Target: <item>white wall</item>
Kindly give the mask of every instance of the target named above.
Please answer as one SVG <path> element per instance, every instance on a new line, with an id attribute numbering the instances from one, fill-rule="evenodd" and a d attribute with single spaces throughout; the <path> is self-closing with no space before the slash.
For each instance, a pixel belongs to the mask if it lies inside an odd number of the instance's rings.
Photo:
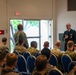
<path id="1" fill-rule="evenodd" d="M 8 10 L 8 16 L 11 18 L 19 18 L 32 19 L 51 19 L 52 17 L 52 0 L 7 0 Z M 14 13 L 17 11 L 20 12 L 20 16 L 17 17 L 17 15 L 16 17 Z"/>
<path id="2" fill-rule="evenodd" d="M 76 30 L 76 11 L 67 11 L 67 0 L 56 0 L 56 16 L 57 30 L 57 36 L 60 36 L 59 35 L 59 33 L 63 33 L 66 29 L 66 23 L 68 23 L 68 22 L 72 24 L 72 28 Z M 58 37 L 58 38 L 59 38 L 59 37 Z"/>
<path id="3" fill-rule="evenodd" d="M 6 15 L 7 11 L 6 8 L 7 10 L 6 5 L 6 0 L 0 0 L 0 30 L 4 30 L 4 35 L 0 35 L 0 42 L 1 44 L 2 37 L 6 36 L 7 38 L 8 39 L 9 39 L 7 33 L 7 27 L 8 26 L 7 22 L 8 24 L 7 19 L 7 13 Z M 9 44 L 9 43 L 10 42 L 6 43 Z"/>
<path id="4" fill-rule="evenodd" d="M 9 29 L 10 23 L 9 22 L 11 18 L 27 19 L 51 19 L 55 20 L 55 4 L 55 0 L 0 0 L 0 11 L 1 9 L 0 14 L 0 31 L 2 28 L 5 32 L 5 34 L 4 35 L 0 35 L 0 43 L 3 36 L 4 36 L 8 38 L 8 42 L 7 45 L 9 48 L 9 44 L 10 34 L 9 36 L 10 30 L 9 31 L 10 27 Z M 18 12 L 20 12 L 20 16 L 16 16 L 15 14 L 16 10 Z M 54 29 L 55 27 L 55 21 L 54 22 Z M 54 33 L 55 35 L 55 30 Z"/>

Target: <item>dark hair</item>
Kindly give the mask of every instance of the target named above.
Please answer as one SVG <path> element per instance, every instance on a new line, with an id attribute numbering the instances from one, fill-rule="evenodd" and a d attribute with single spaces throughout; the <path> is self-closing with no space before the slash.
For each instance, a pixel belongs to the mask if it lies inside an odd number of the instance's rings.
<path id="1" fill-rule="evenodd" d="M 47 58 L 48 60 L 50 57 L 51 51 L 47 48 L 43 48 L 41 52 L 41 54 L 45 55 Z"/>
<path id="2" fill-rule="evenodd" d="M 6 53 L 1 51 L 0 52 L 0 61 L 1 63 L 6 56 Z"/>
<path id="3" fill-rule="evenodd" d="M 44 48 L 45 48 L 49 47 L 49 43 L 50 42 L 46 41 L 44 43 Z"/>
<path id="4" fill-rule="evenodd" d="M 7 40 L 6 36 L 5 38 L 4 36 L 2 39 L 2 42 L 6 42 Z"/>
<path id="5" fill-rule="evenodd" d="M 74 47 L 76 47 L 76 44 L 74 44 Z"/>
<path id="6" fill-rule="evenodd" d="M 36 65 L 36 67 L 37 71 L 41 71 L 46 67 L 47 63 L 47 57 L 43 55 L 39 55 L 36 59 L 36 63 L 35 61 Z"/>
<path id="7" fill-rule="evenodd" d="M 20 24 L 17 26 L 18 30 L 23 30 L 23 26 Z"/>
<path id="8" fill-rule="evenodd" d="M 6 57 L 6 65 L 9 66 L 13 66 L 14 63 L 18 60 L 18 56 L 16 54 L 12 53 L 8 53 Z"/>
<path id="9" fill-rule="evenodd" d="M 32 41 L 31 43 L 31 47 L 35 47 L 36 49 L 37 45 L 37 42 L 36 41 Z"/>
<path id="10" fill-rule="evenodd" d="M 36 72 L 32 75 L 43 75 L 41 74 L 37 72 Z"/>

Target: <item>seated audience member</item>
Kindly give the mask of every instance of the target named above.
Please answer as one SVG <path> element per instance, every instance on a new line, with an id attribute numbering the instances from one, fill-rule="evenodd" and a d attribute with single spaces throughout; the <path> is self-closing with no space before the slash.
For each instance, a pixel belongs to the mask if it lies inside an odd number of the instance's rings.
<path id="1" fill-rule="evenodd" d="M 59 40 L 57 41 L 56 41 L 54 49 L 51 50 L 51 53 L 55 55 L 57 57 L 58 61 L 58 70 L 59 68 L 62 72 L 62 68 L 61 59 L 62 53 L 60 49 L 61 45 L 61 41 Z"/>
<path id="2" fill-rule="evenodd" d="M 13 69 L 14 69 L 16 65 L 18 60 L 18 56 L 16 54 L 12 53 L 8 53 L 6 57 L 6 64 L 4 69 L 2 69 L 2 75 L 22 75 L 20 73 L 16 73 Z"/>
<path id="3" fill-rule="evenodd" d="M 2 44 L 0 46 L 0 50 L 8 50 L 9 52 L 9 48 L 5 45 L 7 44 L 7 39 L 8 38 L 4 37 L 2 39 Z"/>
<path id="4" fill-rule="evenodd" d="M 74 66 L 74 68 L 66 75 L 76 75 L 76 66 Z"/>
<path id="5" fill-rule="evenodd" d="M 1 75 L 3 66 L 6 62 L 6 53 L 5 53 L 1 51 L 0 52 L 0 75 Z"/>
<path id="6" fill-rule="evenodd" d="M 37 52 L 39 52 L 37 49 L 37 42 L 36 41 L 32 41 L 30 45 L 32 46 L 28 48 L 27 51 L 32 55 L 33 55 Z"/>
<path id="7" fill-rule="evenodd" d="M 76 60 L 75 56 L 76 58 L 76 54 L 73 50 L 74 46 L 74 42 L 72 41 L 68 41 L 67 45 L 67 49 L 65 53 L 66 54 L 67 54 L 73 59 L 71 60 Z"/>
<path id="8" fill-rule="evenodd" d="M 46 56 L 47 58 L 47 64 L 46 69 L 49 74 L 49 71 L 54 69 L 59 71 L 61 74 L 62 75 L 63 75 L 60 70 L 59 70 L 54 66 L 49 63 L 50 57 L 51 59 L 51 54 L 49 49 L 46 48 L 42 49 L 41 54 Z"/>
<path id="9" fill-rule="evenodd" d="M 61 41 L 59 39 L 55 44 L 55 48 L 51 50 L 51 54 L 52 53 L 58 57 L 61 55 L 62 55 L 62 53 L 60 49 L 61 45 Z"/>
<path id="10" fill-rule="evenodd" d="M 19 39 L 19 44 L 15 46 L 14 50 L 15 50 L 21 54 L 23 54 L 26 50 L 27 49 L 23 46 L 24 42 L 23 39 Z"/>
<path id="11" fill-rule="evenodd" d="M 36 66 L 32 74 L 33 75 L 48 75 L 48 72 L 46 70 L 47 61 L 47 57 L 43 55 L 40 55 L 36 58 L 35 65 Z"/>
<path id="12" fill-rule="evenodd" d="M 74 52 L 76 52 L 76 44 L 74 44 Z"/>
<path id="13" fill-rule="evenodd" d="M 47 41 L 45 41 L 43 46 L 45 47 L 43 48 L 48 48 L 49 46 L 49 42 Z"/>

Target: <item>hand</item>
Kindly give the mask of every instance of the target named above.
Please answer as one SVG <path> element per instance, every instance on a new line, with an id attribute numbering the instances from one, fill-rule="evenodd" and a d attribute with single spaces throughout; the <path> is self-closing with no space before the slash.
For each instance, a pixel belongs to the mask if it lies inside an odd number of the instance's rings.
<path id="1" fill-rule="evenodd" d="M 65 39 L 68 39 L 68 35 L 67 36 L 66 34 Z"/>
<path id="2" fill-rule="evenodd" d="M 72 38 L 72 34 L 70 34 L 70 38 Z"/>

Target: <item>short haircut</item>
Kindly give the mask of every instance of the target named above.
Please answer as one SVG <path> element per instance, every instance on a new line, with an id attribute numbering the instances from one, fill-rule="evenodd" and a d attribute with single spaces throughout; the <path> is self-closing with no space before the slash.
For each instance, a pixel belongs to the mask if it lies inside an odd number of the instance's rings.
<path id="1" fill-rule="evenodd" d="M 41 71 L 46 67 L 47 63 L 47 57 L 44 55 L 40 55 L 36 58 L 36 62 L 34 63 L 36 63 L 36 67 L 37 71 Z"/>
<path id="2" fill-rule="evenodd" d="M 22 24 L 20 24 L 17 26 L 18 30 L 23 30 L 23 28 Z"/>
<path id="3" fill-rule="evenodd" d="M 2 42 L 6 42 L 7 40 L 6 36 L 5 38 L 4 36 L 2 39 Z"/>
<path id="4" fill-rule="evenodd" d="M 70 48 L 74 46 L 74 42 L 72 41 L 68 41 L 67 46 Z"/>
<path id="5" fill-rule="evenodd" d="M 56 40 L 58 41 L 54 44 L 57 46 L 61 46 L 61 41 L 60 40 Z"/>
<path id="6" fill-rule="evenodd" d="M 69 23 L 67 23 L 66 26 L 71 26 L 71 24 Z"/>
<path id="7" fill-rule="evenodd" d="M 46 42 L 45 40 L 44 45 L 45 48 L 49 46 L 49 42 L 47 40 Z"/>
<path id="8" fill-rule="evenodd" d="M 48 60 L 50 58 L 51 52 L 48 48 L 44 48 L 41 50 L 41 54 L 45 55 L 47 58 Z"/>
<path id="9" fill-rule="evenodd" d="M 6 57 L 6 65 L 9 66 L 13 66 L 16 61 L 18 60 L 18 56 L 16 54 L 12 53 L 8 53 Z"/>
<path id="10" fill-rule="evenodd" d="M 74 47 L 76 47 L 76 44 L 74 44 Z"/>
<path id="11" fill-rule="evenodd" d="M 37 47 L 37 42 L 36 41 L 32 41 L 31 43 L 31 47 Z"/>
<path id="12" fill-rule="evenodd" d="M 2 62 L 6 56 L 6 53 L 1 51 L 0 52 L 0 62 Z"/>

